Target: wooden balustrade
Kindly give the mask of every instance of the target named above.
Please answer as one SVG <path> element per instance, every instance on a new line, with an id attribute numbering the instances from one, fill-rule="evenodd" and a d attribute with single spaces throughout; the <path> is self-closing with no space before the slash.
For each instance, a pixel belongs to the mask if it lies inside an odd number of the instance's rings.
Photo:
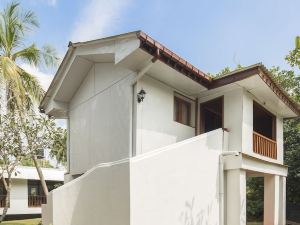
<path id="1" fill-rule="evenodd" d="M 46 196 L 28 196 L 28 207 L 41 207 L 42 204 L 46 204 L 47 202 L 47 200 Z"/>
<path id="2" fill-rule="evenodd" d="M 260 134 L 256 132 L 253 132 L 253 151 L 258 154 L 274 159 L 277 159 L 277 142 Z"/>

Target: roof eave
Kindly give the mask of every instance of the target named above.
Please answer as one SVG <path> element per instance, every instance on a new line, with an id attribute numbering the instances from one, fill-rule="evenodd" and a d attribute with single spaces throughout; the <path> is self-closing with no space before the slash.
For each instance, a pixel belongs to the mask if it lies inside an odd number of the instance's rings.
<path id="1" fill-rule="evenodd" d="M 167 48 L 163 45 L 152 38 L 143 32 L 141 31 L 137 33 L 137 37 L 140 41 L 140 48 L 145 51 L 149 54 L 154 56 L 159 60 L 186 76 L 200 84 L 204 86 L 204 87 L 208 87 L 210 85 L 212 78 L 176 54 Z"/>
<path id="2" fill-rule="evenodd" d="M 51 95 L 54 90 L 54 87 L 58 81 L 58 80 L 60 77 L 59 75 L 62 71 L 65 66 L 65 65 L 69 59 L 72 55 L 75 49 L 75 47 L 70 43 L 69 43 L 67 52 L 64 57 L 63 60 L 60 65 L 49 87 L 42 100 L 40 104 L 39 109 L 41 113 L 44 113 L 45 108 L 47 105 L 52 96 Z"/>
<path id="3" fill-rule="evenodd" d="M 273 78 L 272 75 L 266 68 L 263 64 L 259 63 L 260 64 L 255 64 L 253 65 L 240 70 L 235 71 L 225 76 L 215 79 L 213 79 L 208 89 L 212 89 L 216 88 L 232 83 L 242 80 L 255 75 L 259 75 L 260 77 L 269 87 L 277 96 L 280 100 L 284 102 L 297 116 L 300 116 L 300 109 L 298 105 L 277 83 Z"/>

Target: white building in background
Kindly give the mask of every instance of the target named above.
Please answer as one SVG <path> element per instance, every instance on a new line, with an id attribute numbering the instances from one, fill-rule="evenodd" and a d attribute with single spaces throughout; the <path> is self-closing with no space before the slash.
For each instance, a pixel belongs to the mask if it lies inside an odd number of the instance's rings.
<path id="1" fill-rule="evenodd" d="M 12 187 L 10 200 L 10 204 L 7 215 L 7 219 L 18 218 L 32 218 L 41 216 L 41 204 L 43 204 L 47 201 L 41 186 L 40 180 L 35 167 L 27 167 L 21 166 L 16 169 L 16 172 L 13 176 L 12 183 Z M 49 190 L 52 190 L 57 187 L 63 183 L 65 170 L 61 169 L 42 168 L 43 173 Z M 2 182 L 0 182 L 0 216 L 5 204 L 5 200 L 6 192 Z"/>
<path id="2" fill-rule="evenodd" d="M 210 224 L 245 225 L 247 221 L 246 214 L 247 203 L 246 188 L 246 179 L 251 176 L 264 177 L 264 225 L 285 225 L 285 187 L 287 168 L 283 161 L 283 119 L 300 116 L 299 108 L 272 79 L 270 74 L 261 63 L 236 71 L 225 76 L 213 79 L 144 33 L 139 31 L 101 39 L 69 45 L 69 49 L 41 105 L 41 110 L 52 117 L 68 119 L 68 167 L 64 185 L 52 192 L 49 196 L 47 204 L 43 206 L 43 225 L 68 225 L 165 225 L 200 224 Z"/>

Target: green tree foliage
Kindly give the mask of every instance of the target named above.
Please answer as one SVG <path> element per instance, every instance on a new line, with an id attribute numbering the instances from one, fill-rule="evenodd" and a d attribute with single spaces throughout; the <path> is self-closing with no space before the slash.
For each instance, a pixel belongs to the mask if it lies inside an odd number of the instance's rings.
<path id="1" fill-rule="evenodd" d="M 247 220 L 250 221 L 263 221 L 263 212 L 264 204 L 263 200 L 264 196 L 264 181 L 263 177 L 248 177 L 247 180 L 247 191 L 246 189 L 247 197 Z"/>
<path id="2" fill-rule="evenodd" d="M 289 171 L 287 179 L 287 202 L 300 205 L 300 140 L 300 118 L 296 118 L 292 119 L 284 120 L 284 144 L 285 152 L 284 158 L 285 162 L 289 167 Z M 296 102 L 300 103 L 300 75 L 294 70 L 281 70 L 277 67 L 272 69 L 274 77 Z M 296 68 L 300 69 L 300 37 L 296 37 L 295 43 L 295 49 L 289 52 L 289 55 L 285 58 L 292 68 Z"/>
<path id="3" fill-rule="evenodd" d="M 35 166 L 34 162 L 32 158 L 27 157 L 25 158 L 19 163 L 23 166 L 28 166 L 33 167 Z M 40 164 L 42 168 L 53 168 L 53 167 L 48 160 L 42 159 L 38 159 L 39 166 Z"/>
<path id="4" fill-rule="evenodd" d="M 54 158 L 60 163 L 64 165 L 66 165 L 65 164 L 67 160 L 67 151 L 66 153 L 67 145 L 67 130 L 63 128 L 59 127 L 57 127 L 55 131 L 56 132 L 53 132 L 51 137 L 52 141 L 52 143 L 50 147 L 51 149 L 50 155 Z"/>
<path id="5" fill-rule="evenodd" d="M 27 155 L 27 148 L 24 148 L 24 136 L 19 134 L 22 129 L 22 125 L 19 120 L 15 118 L 14 114 L 9 114 L 7 115 L 0 115 L 0 181 L 2 182 L 6 192 L 5 201 L 5 206 L 2 211 L 0 219 L 0 223 L 5 219 L 10 203 L 10 197 L 12 185 L 12 176 L 17 172 L 16 168 L 21 160 Z"/>
<path id="6" fill-rule="evenodd" d="M 288 63 L 293 67 L 295 67 L 299 69 L 300 69 L 300 38 L 298 35 L 295 39 L 295 48 L 289 52 L 289 54 L 285 57 L 287 58 L 285 58 Z"/>
<path id="7" fill-rule="evenodd" d="M 230 73 L 234 71 L 235 71 L 245 68 L 242 65 L 238 64 L 235 69 L 231 69 L 230 67 L 226 67 L 219 72 L 215 74 L 211 73 L 208 73 L 208 75 L 214 78 L 218 78 L 224 76 L 225 76 Z"/>
<path id="8" fill-rule="evenodd" d="M 25 118 L 17 116 L 13 113 L 9 113 L 5 115 L 0 115 L 0 179 L 4 184 L 6 191 L 8 194 L 6 198 L 7 206 L 9 206 L 9 202 L 10 192 L 12 185 L 11 179 L 13 174 L 17 172 L 16 167 L 25 162 L 29 163 L 29 158 L 31 161 L 36 168 L 42 182 L 44 179 L 40 166 L 40 162 L 36 157 L 41 149 L 49 149 L 59 141 L 64 142 L 58 138 L 62 138 L 62 128 L 58 128 L 55 123 L 54 120 L 42 115 L 29 115 Z M 47 195 L 49 189 L 41 182 L 45 194 Z M 9 207 L 5 207 L 2 214 L 3 215 L 2 220 L 3 219 Z M 1 223 L 1 216 L 0 221 Z"/>
<path id="9" fill-rule="evenodd" d="M 285 158 L 285 164 L 289 165 L 289 170 L 287 180 L 287 202 L 295 204 L 300 205 L 300 118 L 296 119 L 293 119 L 285 121 L 284 126 L 284 136 Z"/>
<path id="10" fill-rule="evenodd" d="M 292 99 L 294 99 L 294 101 L 299 103 L 300 101 L 300 76 L 296 74 L 297 73 L 293 70 L 282 70 L 278 67 L 272 67 L 270 71 L 272 74 L 274 79 L 279 83 L 281 88 L 287 92 Z"/>

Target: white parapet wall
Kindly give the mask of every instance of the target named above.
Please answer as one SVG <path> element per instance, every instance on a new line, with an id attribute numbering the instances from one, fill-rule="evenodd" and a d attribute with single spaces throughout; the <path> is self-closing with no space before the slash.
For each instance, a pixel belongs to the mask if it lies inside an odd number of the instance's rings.
<path id="1" fill-rule="evenodd" d="M 172 225 L 199 224 L 219 224 L 219 180 L 218 171 L 219 156 L 221 152 L 223 143 L 222 138 L 222 130 L 220 129 L 184 141 L 158 150 L 154 152 L 133 158 L 130 168 L 131 202 L 131 225 Z"/>
<path id="2" fill-rule="evenodd" d="M 48 200 L 51 201 L 45 206 L 43 206 L 43 225 L 81 225 L 85 224 L 94 225 L 104 224 L 106 225 L 115 224 L 130 225 L 129 216 L 130 209 L 129 206 L 129 160 L 119 161 L 120 162 L 102 164 L 93 168 L 80 177 L 72 181 L 53 191 L 52 194 Z M 52 205 L 52 209 L 48 208 Z"/>
<path id="3" fill-rule="evenodd" d="M 53 191 L 48 200 L 48 205 L 43 207 L 43 225 L 80 225 L 84 224 L 95 225 L 161 225 L 170 224 L 174 225 L 191 224 L 219 224 L 219 179 L 218 170 L 219 156 L 223 148 L 223 130 L 219 129 L 193 138 L 128 159 L 112 163 L 100 164 L 76 179 Z"/>

